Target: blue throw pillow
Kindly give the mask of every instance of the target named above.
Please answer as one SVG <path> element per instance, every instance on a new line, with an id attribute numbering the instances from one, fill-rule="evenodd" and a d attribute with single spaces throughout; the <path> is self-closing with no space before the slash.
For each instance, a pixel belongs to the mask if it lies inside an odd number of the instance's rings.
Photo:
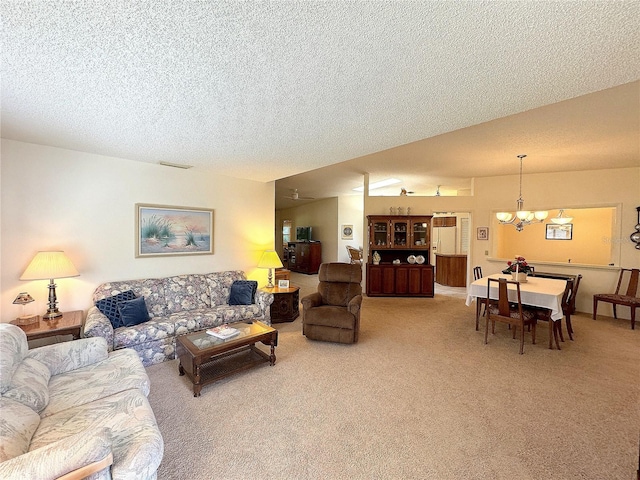
<path id="1" fill-rule="evenodd" d="M 143 296 L 130 300 L 118 303 L 118 309 L 122 319 L 122 324 L 127 327 L 137 325 L 145 322 L 149 320 L 149 314 Z"/>
<path id="2" fill-rule="evenodd" d="M 118 302 L 131 300 L 136 298 L 134 293 L 132 290 L 128 290 L 107 298 L 97 301 L 95 305 L 110 321 L 114 329 L 123 326 L 120 314 L 118 310 Z"/>
<path id="3" fill-rule="evenodd" d="M 254 303 L 254 298 L 257 287 L 257 281 L 237 280 L 232 283 L 230 291 L 229 305 L 249 305 Z"/>

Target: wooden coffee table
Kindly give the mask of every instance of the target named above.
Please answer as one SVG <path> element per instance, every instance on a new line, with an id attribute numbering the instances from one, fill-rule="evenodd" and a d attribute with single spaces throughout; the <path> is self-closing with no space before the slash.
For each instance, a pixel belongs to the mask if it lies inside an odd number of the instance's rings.
<path id="1" fill-rule="evenodd" d="M 228 326 L 239 330 L 239 334 L 229 339 L 224 340 L 208 334 L 204 331 L 197 332 L 177 337 L 177 356 L 179 360 L 179 375 L 187 375 L 193 384 L 194 397 L 200 396 L 202 386 L 213 382 L 232 374 L 268 361 L 272 367 L 276 363 L 275 348 L 277 344 L 278 331 L 267 325 L 256 321 L 252 323 L 233 323 Z M 269 354 L 255 346 L 260 342 L 271 347 Z"/>

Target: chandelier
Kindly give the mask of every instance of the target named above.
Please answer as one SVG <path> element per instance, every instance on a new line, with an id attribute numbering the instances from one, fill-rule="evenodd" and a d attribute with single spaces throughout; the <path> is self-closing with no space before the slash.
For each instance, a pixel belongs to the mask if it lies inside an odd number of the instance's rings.
<path id="1" fill-rule="evenodd" d="M 513 225 L 517 231 L 522 231 L 526 225 L 544 222 L 548 215 L 548 211 L 535 211 L 535 212 L 524 210 L 524 201 L 522 197 L 522 161 L 527 155 L 522 154 L 517 156 L 520 160 L 520 169 L 519 180 L 520 186 L 519 197 L 517 201 L 517 206 L 515 215 L 508 212 L 499 212 L 495 214 L 500 224 L 505 225 Z"/>

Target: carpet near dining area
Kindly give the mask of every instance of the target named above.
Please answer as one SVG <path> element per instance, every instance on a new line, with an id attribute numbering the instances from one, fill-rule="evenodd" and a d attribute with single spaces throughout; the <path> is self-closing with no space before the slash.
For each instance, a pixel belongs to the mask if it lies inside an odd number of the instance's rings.
<path id="1" fill-rule="evenodd" d="M 504 325 L 498 325 L 487 346 L 483 344 L 484 331 L 474 331 L 475 306 L 465 307 L 463 298 L 436 294 L 436 298 L 363 298 L 360 341 L 352 345 L 309 341 L 301 334 L 301 316 L 293 322 L 273 325 L 279 330 L 276 366 L 263 365 L 203 387 L 202 396 L 195 399 L 188 378 L 179 376 L 177 359 L 147 368 L 152 387 L 149 398 L 165 441 L 165 454 L 157 474 L 159 479 L 631 479 L 636 477 L 640 420 L 640 330 L 631 331 L 628 322 L 601 317 L 595 321 L 583 313 L 572 318 L 576 340 L 563 342 L 561 351 L 549 350 L 546 324 L 539 325 L 537 344 L 532 346 L 530 334 L 526 334 L 524 355 L 518 355 L 518 345 Z"/>

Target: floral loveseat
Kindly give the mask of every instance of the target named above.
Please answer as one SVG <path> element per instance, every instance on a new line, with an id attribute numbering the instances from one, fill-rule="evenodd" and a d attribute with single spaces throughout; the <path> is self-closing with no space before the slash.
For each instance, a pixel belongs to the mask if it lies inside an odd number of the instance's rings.
<path id="1" fill-rule="evenodd" d="M 270 307 L 274 299 L 273 294 L 260 290 L 255 290 L 253 303 L 242 305 L 230 305 L 229 301 L 232 285 L 238 281 L 247 281 L 243 271 L 225 271 L 205 274 L 192 274 L 167 277 L 105 283 L 97 287 L 93 295 L 94 302 L 117 297 L 125 292 L 132 292 L 138 297 L 144 297 L 144 302 L 150 319 L 138 325 L 114 327 L 108 318 L 95 305 L 89 309 L 84 329 L 84 337 L 104 337 L 110 350 L 117 350 L 123 348 L 133 348 L 146 366 L 175 358 L 176 336 L 229 323 L 252 320 L 258 320 L 267 324 L 271 324 Z"/>
<path id="2" fill-rule="evenodd" d="M 83 339 L 50 345 L 29 350 L 25 333 L 17 326 L 4 323 L 0 327 L 0 476 L 3 480 L 24 479 L 49 480 L 74 472 L 82 478 L 90 474 L 86 469 L 95 468 L 90 479 L 154 479 L 164 451 L 164 444 L 153 412 L 147 400 L 150 386 L 148 377 L 136 353 L 129 348 L 109 353 L 104 338 Z"/>

